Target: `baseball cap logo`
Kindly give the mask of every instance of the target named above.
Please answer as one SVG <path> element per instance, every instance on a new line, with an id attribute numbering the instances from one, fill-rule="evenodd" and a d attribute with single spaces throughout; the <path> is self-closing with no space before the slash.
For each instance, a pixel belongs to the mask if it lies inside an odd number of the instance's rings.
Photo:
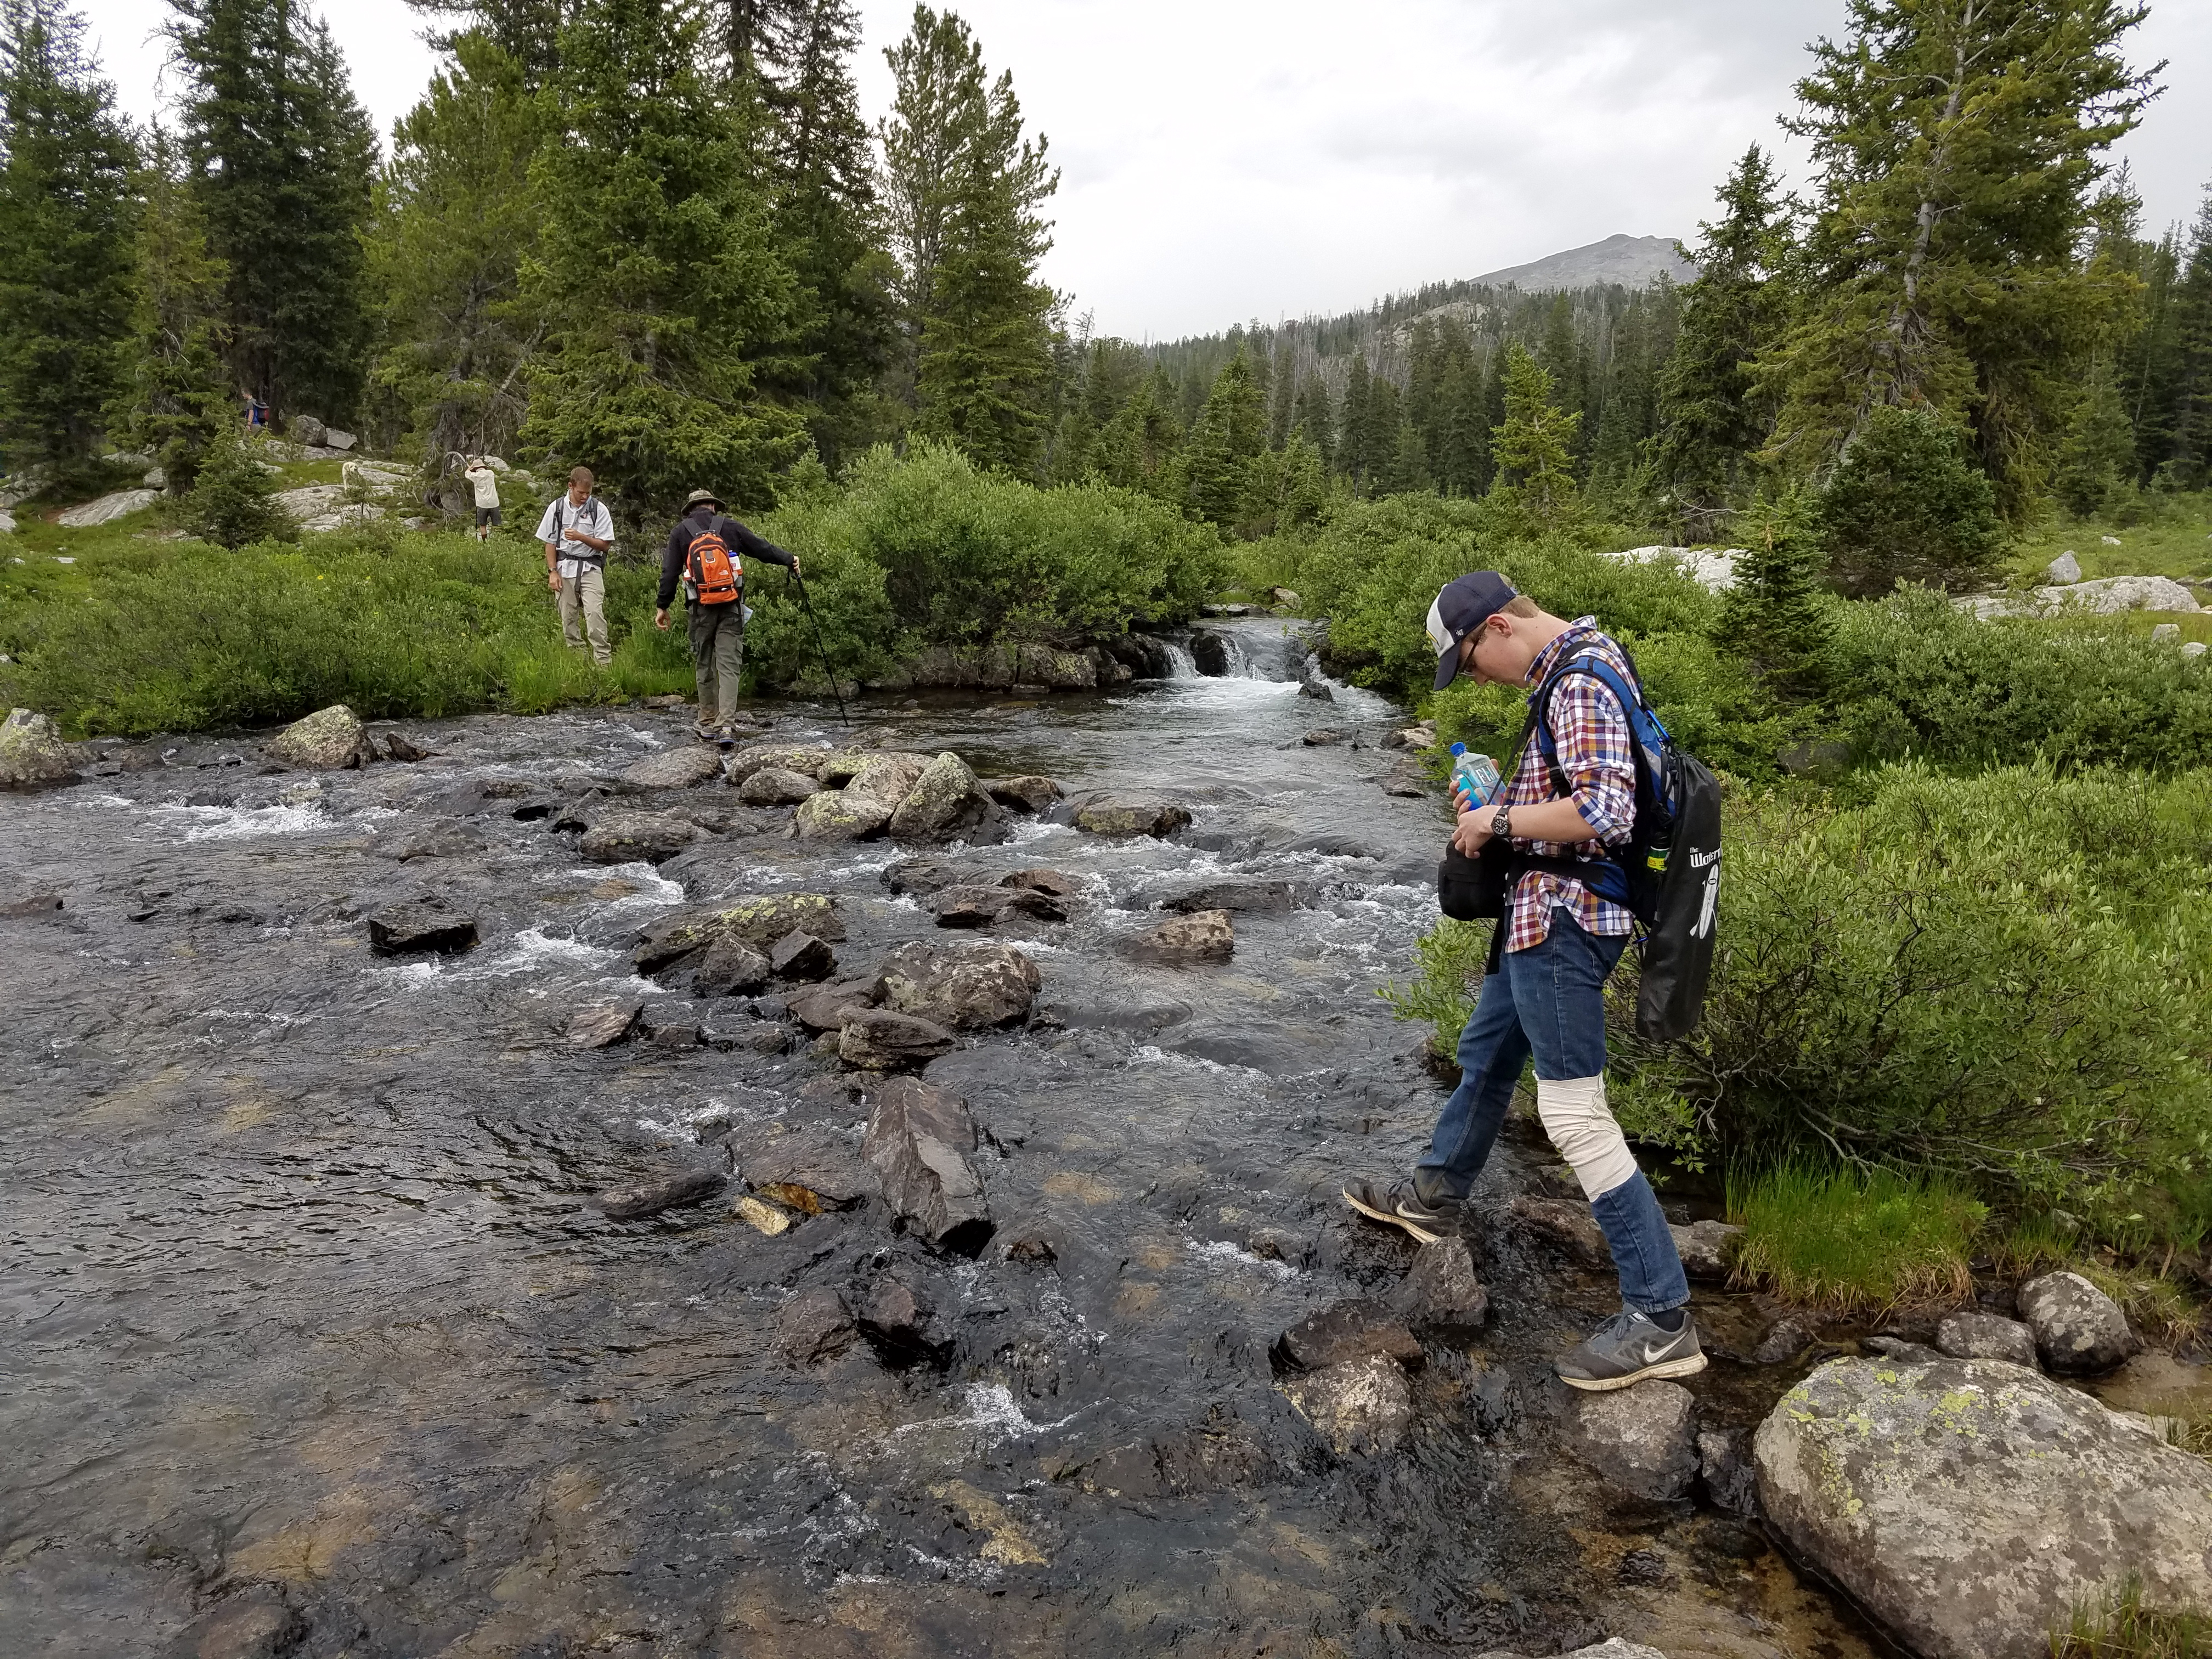
<path id="1" fill-rule="evenodd" d="M 1433 599 L 1428 612 L 1425 627 L 1435 652 L 1440 656 L 1452 648 L 1454 641 L 1441 614 L 1441 601 Z"/>

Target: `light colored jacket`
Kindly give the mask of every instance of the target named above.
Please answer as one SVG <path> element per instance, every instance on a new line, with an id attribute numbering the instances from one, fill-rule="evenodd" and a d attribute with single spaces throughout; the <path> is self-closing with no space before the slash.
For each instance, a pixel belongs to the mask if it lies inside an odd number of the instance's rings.
<path id="1" fill-rule="evenodd" d="M 488 466 L 479 464 L 468 469 L 464 475 L 473 488 L 475 506 L 479 508 L 497 508 L 501 505 L 497 486 L 497 474 Z"/>

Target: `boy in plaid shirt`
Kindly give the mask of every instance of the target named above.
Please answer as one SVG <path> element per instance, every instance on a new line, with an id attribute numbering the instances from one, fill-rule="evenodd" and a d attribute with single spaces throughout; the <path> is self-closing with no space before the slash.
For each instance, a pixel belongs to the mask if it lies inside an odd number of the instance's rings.
<path id="1" fill-rule="evenodd" d="M 1581 1389 L 1608 1391 L 1645 1378 L 1688 1376 L 1705 1368 L 1680 1255 L 1656 1200 L 1605 1103 L 1604 985 L 1632 932 L 1631 912 L 1603 894 L 1626 891 L 1607 850 L 1629 842 L 1635 814 L 1634 738 L 1620 700 L 1593 675 L 1569 672 L 1558 680 L 1543 713 L 1568 793 L 1556 794 L 1542 746 L 1532 738 L 1495 803 L 1461 801 L 1454 845 L 1473 857 L 1496 836 L 1545 867 L 1518 869 L 1508 895 L 1500 969 L 1487 975 L 1457 1050 L 1463 1073 L 1413 1176 L 1391 1183 L 1354 1182 L 1344 1192 L 1354 1209 L 1429 1241 L 1459 1228 L 1471 1187 L 1485 1165 L 1526 1063 L 1534 1059 L 1540 1118 L 1589 1199 L 1620 1274 L 1624 1308 L 1554 1364 L 1563 1380 Z M 1563 666 L 1597 658 L 1632 684 L 1626 654 L 1587 617 L 1570 622 L 1540 611 L 1495 572 L 1474 572 L 1445 586 L 1431 608 L 1427 627 L 1438 655 L 1437 690 L 1466 671 L 1481 681 L 1540 687 Z"/>

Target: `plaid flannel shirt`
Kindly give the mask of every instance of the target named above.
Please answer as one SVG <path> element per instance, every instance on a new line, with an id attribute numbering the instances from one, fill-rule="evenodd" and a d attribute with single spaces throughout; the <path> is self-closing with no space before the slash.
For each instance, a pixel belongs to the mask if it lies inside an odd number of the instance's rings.
<path id="1" fill-rule="evenodd" d="M 1552 696 L 1548 725 L 1555 741 L 1558 763 L 1583 817 L 1598 832 L 1597 839 L 1571 844 L 1513 838 L 1516 850 L 1542 857 L 1595 859 L 1601 856 L 1601 842 L 1618 846 L 1628 839 L 1633 827 L 1635 777 L 1632 730 L 1615 694 L 1588 674 L 1574 674 L 1561 681 Z M 1506 951 L 1522 951 L 1546 939 L 1553 908 L 1563 908 L 1584 931 L 1601 937 L 1630 934 L 1633 919 L 1626 908 L 1600 898 L 1581 882 L 1544 871 L 1522 874 L 1513 892 Z M 1526 683 L 1534 687 L 1566 657 L 1596 651 L 1626 679 L 1633 680 L 1628 664 L 1617 645 L 1597 629 L 1595 617 L 1583 617 L 1536 656 Z M 1542 748 L 1532 734 L 1504 799 L 1508 805 L 1535 805 L 1554 799 Z"/>

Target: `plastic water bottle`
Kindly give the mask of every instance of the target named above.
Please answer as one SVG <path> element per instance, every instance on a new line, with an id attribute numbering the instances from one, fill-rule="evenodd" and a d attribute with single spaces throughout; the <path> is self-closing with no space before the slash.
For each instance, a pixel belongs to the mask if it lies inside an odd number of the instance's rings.
<path id="1" fill-rule="evenodd" d="M 1502 780 L 1498 767 L 1487 755 L 1470 754 L 1462 743 L 1454 743 L 1449 749 L 1453 758 L 1452 775 L 1455 790 L 1465 793 L 1473 805 L 1481 805 L 1494 800 Z"/>

